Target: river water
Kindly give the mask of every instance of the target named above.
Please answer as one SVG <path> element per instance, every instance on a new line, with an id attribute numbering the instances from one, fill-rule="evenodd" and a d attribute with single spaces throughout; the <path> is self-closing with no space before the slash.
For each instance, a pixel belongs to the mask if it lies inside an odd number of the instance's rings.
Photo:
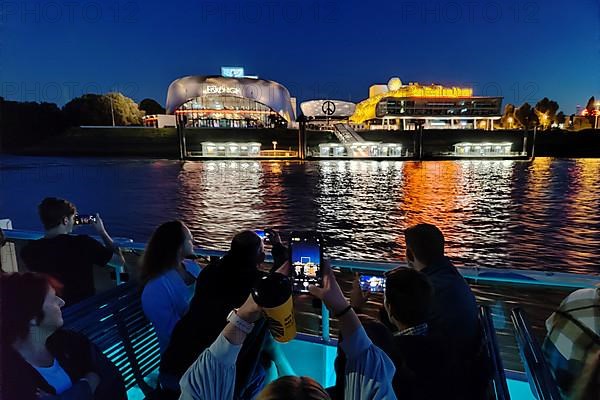
<path id="1" fill-rule="evenodd" d="M 355 259 L 404 260 L 403 228 L 421 222 L 431 222 L 439 226 L 446 236 L 448 252 L 458 265 L 550 270 L 598 274 L 600 263 L 600 159 L 537 159 L 533 162 L 501 161 L 447 161 L 407 162 L 385 161 L 312 161 L 308 162 L 230 161 L 181 162 L 161 160 L 0 156 L 0 218 L 11 218 L 16 229 L 42 229 L 35 208 L 44 196 L 64 197 L 75 203 L 81 213 L 100 212 L 110 234 L 145 242 L 156 225 L 173 218 L 182 219 L 191 229 L 199 246 L 225 250 L 234 232 L 244 229 L 318 229 L 325 234 L 328 254 L 333 257 Z"/>

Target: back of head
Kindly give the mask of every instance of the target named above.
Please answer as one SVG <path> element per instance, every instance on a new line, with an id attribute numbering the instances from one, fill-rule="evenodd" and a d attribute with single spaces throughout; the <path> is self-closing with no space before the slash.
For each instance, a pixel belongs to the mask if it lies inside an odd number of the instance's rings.
<path id="1" fill-rule="evenodd" d="M 43 318 L 43 306 L 45 298 L 50 288 L 60 289 L 60 284 L 53 279 L 45 275 L 37 273 L 27 272 L 25 273 L 18 273 L 4 274 L 0 275 L 0 314 L 2 318 L 0 325 L 0 337 L 2 341 L 2 345 L 10 345 L 18 339 L 23 339 L 28 335 L 30 327 L 30 321 L 35 318 L 40 322 Z"/>
<path id="2" fill-rule="evenodd" d="M 320 384 L 310 377 L 288 376 L 284 376 L 272 382 L 258 395 L 257 400 L 331 400 L 330 396 Z"/>
<path id="3" fill-rule="evenodd" d="M 391 271 L 386 274 L 385 302 L 389 305 L 392 316 L 399 322 L 409 327 L 418 325 L 427 321 L 432 303 L 433 291 L 432 287 L 426 275 L 414 269 L 400 267 Z"/>
<path id="4" fill-rule="evenodd" d="M 445 242 L 443 234 L 436 226 L 431 224 L 421 223 L 406 229 L 404 233 L 407 249 L 411 251 L 415 257 L 427 266 L 428 266 L 438 261 L 444 257 L 444 248 Z"/>
<path id="5" fill-rule="evenodd" d="M 181 221 L 175 220 L 161 224 L 153 233 L 147 245 L 141 261 L 140 279 L 144 285 L 150 280 L 162 274 L 171 268 L 175 267 L 178 259 L 180 249 L 185 239 L 184 226 Z"/>
<path id="6" fill-rule="evenodd" d="M 76 214 L 76 207 L 68 201 L 63 199 L 52 197 L 47 197 L 38 205 L 38 210 L 41 221 L 46 230 L 51 229 L 61 224 L 64 218 Z"/>
<path id="7" fill-rule="evenodd" d="M 262 239 L 254 232 L 250 230 L 246 230 L 236 234 L 232 240 L 229 253 L 231 257 L 245 266 L 255 266 L 264 261 L 264 253 L 262 243 Z"/>

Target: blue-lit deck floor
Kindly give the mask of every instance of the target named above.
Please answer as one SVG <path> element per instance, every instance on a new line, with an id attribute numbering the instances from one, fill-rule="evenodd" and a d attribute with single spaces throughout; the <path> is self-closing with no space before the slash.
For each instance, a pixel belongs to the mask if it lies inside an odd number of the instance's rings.
<path id="1" fill-rule="evenodd" d="M 313 378 L 325 387 L 334 386 L 336 377 L 335 374 L 334 365 L 337 349 L 335 346 L 303 340 L 295 340 L 289 343 L 280 345 L 293 368 L 297 376 L 309 376 Z M 512 399 L 527 400 L 535 400 L 535 397 L 531 391 L 527 381 L 519 380 L 521 376 L 525 379 L 525 377 L 522 373 L 518 374 L 509 374 L 508 384 L 510 393 Z M 128 391 L 128 396 L 130 400 L 144 399 L 144 395 L 138 387 L 134 387 Z"/>

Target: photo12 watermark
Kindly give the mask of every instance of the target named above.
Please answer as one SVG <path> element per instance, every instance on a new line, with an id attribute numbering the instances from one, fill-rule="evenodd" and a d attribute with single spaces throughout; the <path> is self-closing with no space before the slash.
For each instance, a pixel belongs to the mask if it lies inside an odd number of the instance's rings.
<path id="1" fill-rule="evenodd" d="M 15 23 L 22 25 L 33 24 L 65 24 L 88 23 L 98 23 L 103 22 L 119 24 L 125 24 L 138 22 L 141 6 L 137 1 L 124 0 L 103 2 L 97 1 L 22 1 L 0 0 L 0 24 Z"/>
<path id="2" fill-rule="evenodd" d="M 426 1 L 404 1 L 400 3 L 400 18 L 401 22 L 415 21 L 424 24 L 487 23 L 509 22 L 526 24 L 531 23 L 540 23 L 541 4 L 535 1 Z"/>
<path id="3" fill-rule="evenodd" d="M 48 82 L 5 81 L 0 83 L 0 96 L 8 100 L 25 102 L 26 101 L 53 103 L 63 104 L 68 102 L 77 97 L 87 94 L 103 94 L 111 92 L 117 92 L 121 93 L 127 97 L 136 98 L 140 91 L 140 85 L 136 82 L 130 82 L 116 83 L 108 85 L 96 82 L 73 82 L 69 81 L 63 82 L 56 81 Z"/>
<path id="4" fill-rule="evenodd" d="M 277 23 L 295 24 L 306 23 L 333 23 L 339 21 L 345 5 L 340 1 L 323 0 L 322 1 L 200 1 L 200 22 L 205 23 L 216 21 L 226 24 L 258 24 L 271 25 Z"/>

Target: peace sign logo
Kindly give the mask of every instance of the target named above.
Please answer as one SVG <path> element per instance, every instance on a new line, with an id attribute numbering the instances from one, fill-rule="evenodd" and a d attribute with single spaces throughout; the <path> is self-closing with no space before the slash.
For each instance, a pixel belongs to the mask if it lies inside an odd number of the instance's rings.
<path id="1" fill-rule="evenodd" d="M 336 109 L 334 102 L 328 100 L 328 101 L 323 102 L 322 106 L 322 110 L 325 115 L 330 116 L 334 114 Z"/>

